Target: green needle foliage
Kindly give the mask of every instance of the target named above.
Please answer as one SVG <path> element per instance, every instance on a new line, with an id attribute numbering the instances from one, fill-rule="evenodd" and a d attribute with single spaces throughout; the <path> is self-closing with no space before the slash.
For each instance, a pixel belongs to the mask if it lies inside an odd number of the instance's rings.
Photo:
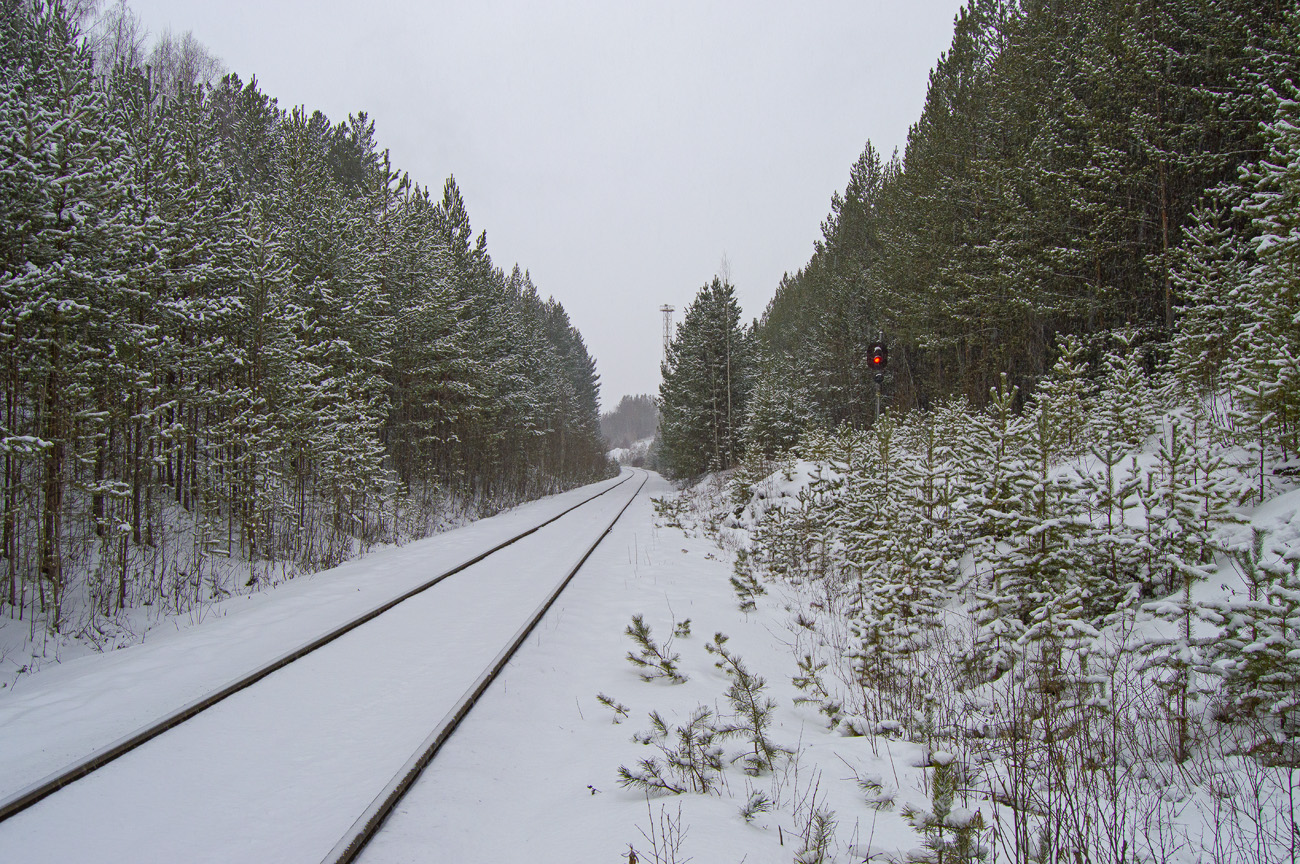
<path id="1" fill-rule="evenodd" d="M 634 641 L 639 648 L 638 652 L 629 651 L 626 656 L 628 661 L 638 668 L 641 678 L 647 682 L 662 678 L 676 684 L 684 683 L 688 678 L 678 670 L 680 655 L 671 651 L 672 640 L 670 637 L 661 647 L 654 641 L 650 628 L 645 622 L 643 616 L 638 614 L 633 616 L 631 624 L 625 629 L 625 634 Z"/>
<path id="2" fill-rule="evenodd" d="M 731 683 L 725 695 L 731 705 L 733 722 L 716 730 L 724 737 L 738 736 L 748 739 L 751 750 L 736 759 L 743 762 L 746 773 L 757 775 L 771 770 L 776 760 L 789 752 L 770 741 L 768 734 L 777 703 L 763 694 L 767 683 L 764 678 L 750 671 L 738 656 L 726 649 L 727 636 L 720 632 L 715 634 L 714 641 L 706 645 L 706 650 L 719 658 L 715 665 L 726 673 Z"/>
<path id="3" fill-rule="evenodd" d="M 699 705 L 684 724 L 671 728 L 658 712 L 650 712 L 651 729 L 634 737 L 640 744 L 657 746 L 661 755 L 640 760 L 636 768 L 618 767 L 619 786 L 635 788 L 648 792 L 679 794 L 687 791 L 706 794 L 716 791 L 721 779 L 723 750 L 719 742 L 723 737 L 715 726 L 713 711 Z"/>

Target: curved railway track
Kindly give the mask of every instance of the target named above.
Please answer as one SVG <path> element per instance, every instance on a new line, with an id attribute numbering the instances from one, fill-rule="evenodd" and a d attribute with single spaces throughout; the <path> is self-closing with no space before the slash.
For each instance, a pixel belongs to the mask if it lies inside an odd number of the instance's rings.
<path id="1" fill-rule="evenodd" d="M 174 711 L 114 743 L 100 749 L 0 802 L 0 824 L 121 758 L 139 750 L 164 733 L 208 712 L 211 708 L 305 658 L 390 611 L 397 609 L 458 573 L 464 572 L 634 480 L 636 474 L 629 474 L 620 481 L 479 554 L 422 582 L 417 586 L 206 695 Z M 326 862 L 352 862 L 379 828 L 386 817 L 512 657 L 644 487 L 648 474 L 642 476 L 631 494 L 575 562 L 550 589 L 496 655 L 445 714 L 322 861 Z M 606 512 L 611 512 L 617 505 L 617 498 Z"/>

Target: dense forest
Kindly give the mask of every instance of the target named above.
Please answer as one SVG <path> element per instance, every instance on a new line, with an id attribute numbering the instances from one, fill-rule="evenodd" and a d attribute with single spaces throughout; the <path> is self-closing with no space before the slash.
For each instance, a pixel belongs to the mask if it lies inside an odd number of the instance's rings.
<path id="1" fill-rule="evenodd" d="M 141 24 L 122 2 L 98 17 L 52 0 L 0 0 L 0 343 L 3 347 L 1 605 L 7 614 L 91 636 L 117 614 L 142 604 L 173 611 L 296 572 L 330 566 L 371 544 L 416 538 L 463 518 L 605 476 L 595 365 L 560 303 L 542 298 L 526 271 L 494 265 L 453 178 L 436 195 L 390 164 L 364 112 L 337 123 L 302 107 L 283 108 L 255 82 L 217 74 L 221 65 L 190 35 L 165 37 L 146 53 Z"/>
<path id="2" fill-rule="evenodd" d="M 866 427 L 875 419 L 877 388 L 868 364 L 870 346 L 880 339 L 890 351 L 881 405 L 892 410 L 928 409 L 955 395 L 983 406 L 1004 375 L 1024 398 L 1060 355 L 1060 334 L 1078 335 L 1094 364 L 1114 346 L 1111 333 L 1131 329 L 1151 366 L 1168 361 L 1189 384 L 1210 389 L 1232 382 L 1251 423 L 1291 448 L 1297 406 L 1278 389 L 1295 374 L 1269 359 L 1300 348 L 1294 329 L 1251 273 L 1267 269 L 1275 287 L 1294 277 L 1294 251 L 1280 239 L 1294 234 L 1297 189 L 1294 135 L 1296 85 L 1300 80 L 1300 24 L 1294 3 L 1233 0 L 1094 2 L 971 0 L 957 17 L 953 40 L 932 71 L 926 102 L 901 154 L 880 154 L 869 141 L 832 204 L 809 263 L 783 280 L 749 335 L 748 361 L 728 374 L 741 377 L 749 444 L 770 453 L 793 443 L 804 428 Z M 679 475 L 733 464 L 726 449 L 699 465 L 688 454 Z M 671 383 L 685 354 L 703 358 L 702 349 L 682 344 L 665 371 Z M 726 424 L 738 423 L 735 403 Z"/>

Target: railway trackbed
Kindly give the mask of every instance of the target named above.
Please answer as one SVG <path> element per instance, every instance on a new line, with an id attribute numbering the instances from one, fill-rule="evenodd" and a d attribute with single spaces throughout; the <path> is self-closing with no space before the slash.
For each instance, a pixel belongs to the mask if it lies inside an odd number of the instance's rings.
<path id="1" fill-rule="evenodd" d="M 646 484 L 631 473 L 622 480 L 208 694 L 0 802 L 0 848 L 31 851 L 38 860 L 88 860 L 118 848 L 107 836 L 121 837 L 133 860 L 218 860 L 351 861 L 519 647 Z M 153 845 L 150 837 L 162 834 L 167 841 Z"/>

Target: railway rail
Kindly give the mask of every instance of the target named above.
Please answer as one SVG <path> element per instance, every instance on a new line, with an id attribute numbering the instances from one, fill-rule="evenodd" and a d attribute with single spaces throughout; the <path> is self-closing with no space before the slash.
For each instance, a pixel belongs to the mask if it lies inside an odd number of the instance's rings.
<path id="1" fill-rule="evenodd" d="M 208 712 L 211 708 L 252 687 L 277 672 L 292 666 L 392 610 L 398 609 L 458 573 L 464 572 L 593 502 L 635 481 L 636 475 L 630 472 L 626 477 L 557 514 L 428 579 L 417 586 L 144 727 L 114 743 L 100 749 L 0 802 L 1 824 L 125 756 L 139 750 L 164 734 Z M 381 826 L 386 817 L 527 638 L 644 487 L 648 475 L 643 475 L 632 493 L 575 562 L 551 588 L 495 656 L 443 716 L 322 861 L 331 864 L 353 861 Z M 618 498 L 606 512 L 612 512 Z"/>

